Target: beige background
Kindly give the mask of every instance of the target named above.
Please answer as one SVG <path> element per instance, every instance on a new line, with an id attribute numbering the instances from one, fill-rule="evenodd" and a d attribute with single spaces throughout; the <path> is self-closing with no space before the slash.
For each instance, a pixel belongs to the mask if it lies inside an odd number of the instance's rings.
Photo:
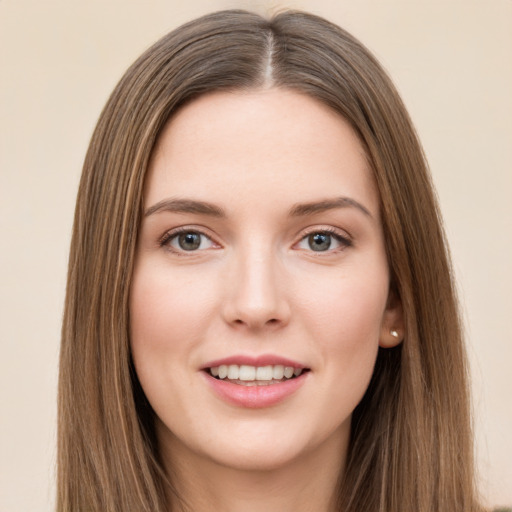
<path id="1" fill-rule="evenodd" d="M 54 483 L 57 361 L 67 256 L 76 190 L 82 161 L 92 129 L 108 94 L 131 61 L 157 38 L 179 24 L 205 12 L 230 7 L 245 7 L 264 11 L 276 5 L 306 9 L 329 18 L 354 33 L 373 50 L 392 75 L 414 119 L 430 161 L 445 218 L 462 299 L 473 369 L 477 450 L 483 493 L 489 504 L 512 504 L 512 320 L 512 0 L 418 0 L 312 0 L 273 2 L 223 1 L 219 0 L 147 1 L 0 0 L 0 348 L 0 512 L 52 510 Z"/>

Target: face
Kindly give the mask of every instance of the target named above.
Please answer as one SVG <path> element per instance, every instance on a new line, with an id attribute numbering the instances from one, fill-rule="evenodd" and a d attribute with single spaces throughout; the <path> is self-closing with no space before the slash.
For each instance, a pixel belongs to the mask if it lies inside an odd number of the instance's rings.
<path id="1" fill-rule="evenodd" d="M 351 415 L 369 384 L 379 345 L 390 346 L 398 342 L 389 332 L 400 328 L 400 310 L 389 298 L 389 275 L 379 211 L 379 198 L 363 149 L 352 129 L 340 116 L 310 97 L 291 91 L 272 89 L 263 91 L 210 94 L 193 101 L 172 118 L 157 143 L 147 178 L 144 200 L 145 212 L 140 232 L 130 300 L 131 345 L 136 371 L 143 389 L 156 414 L 157 434 L 162 445 L 173 456 L 193 457 L 239 469 L 273 468 L 292 463 L 327 446 L 347 447 Z"/>

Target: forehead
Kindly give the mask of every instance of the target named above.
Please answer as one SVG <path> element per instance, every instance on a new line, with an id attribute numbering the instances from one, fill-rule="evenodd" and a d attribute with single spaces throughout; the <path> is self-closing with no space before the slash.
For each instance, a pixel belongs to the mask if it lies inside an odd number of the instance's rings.
<path id="1" fill-rule="evenodd" d="M 167 197 L 194 195 L 199 200 L 234 203 L 241 198 L 248 204 L 263 206 L 268 202 L 293 203 L 339 195 L 346 195 L 366 204 L 371 213 L 378 217 L 378 197 L 372 173 L 361 143 L 350 125 L 338 114 L 320 102 L 302 93 L 279 89 L 268 89 L 245 92 L 217 92 L 203 96 L 182 108 L 170 119 L 158 140 L 146 179 L 145 205 L 150 205 Z"/>

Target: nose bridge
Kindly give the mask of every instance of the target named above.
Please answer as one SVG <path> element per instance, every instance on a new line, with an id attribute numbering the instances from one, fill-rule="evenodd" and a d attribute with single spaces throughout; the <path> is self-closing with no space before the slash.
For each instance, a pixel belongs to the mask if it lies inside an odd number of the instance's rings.
<path id="1" fill-rule="evenodd" d="M 252 329 L 270 326 L 282 325 L 288 322 L 289 314 L 289 307 L 282 284 L 282 273 L 280 269 L 281 263 L 276 253 L 268 242 L 264 243 L 253 240 L 237 252 L 232 272 L 230 272 L 229 295 L 226 306 L 226 318 L 230 323 L 243 324 Z"/>

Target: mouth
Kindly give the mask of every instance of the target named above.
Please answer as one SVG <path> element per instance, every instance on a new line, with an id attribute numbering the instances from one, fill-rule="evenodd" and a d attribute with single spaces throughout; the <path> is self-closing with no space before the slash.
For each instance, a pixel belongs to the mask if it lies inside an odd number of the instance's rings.
<path id="1" fill-rule="evenodd" d="M 215 379 L 243 386 L 267 386 L 279 384 L 295 379 L 309 371 L 309 369 L 300 367 L 288 366 L 278 364 L 274 365 L 257 366 L 230 364 L 221 364 L 223 365 L 209 367 L 204 369 L 205 372 Z"/>

